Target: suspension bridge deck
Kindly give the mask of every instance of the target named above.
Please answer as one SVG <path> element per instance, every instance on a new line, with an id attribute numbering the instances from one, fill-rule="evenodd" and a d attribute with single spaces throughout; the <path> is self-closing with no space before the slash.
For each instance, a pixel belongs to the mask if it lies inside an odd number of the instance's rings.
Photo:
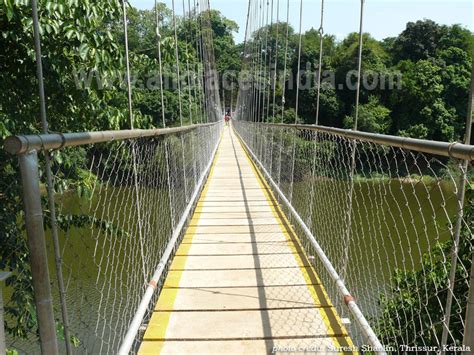
<path id="1" fill-rule="evenodd" d="M 275 349 L 312 350 L 353 346 L 335 309 L 330 302 L 317 274 L 304 253 L 297 237 L 279 207 L 268 186 L 249 158 L 232 129 L 226 127 L 207 182 L 199 200 L 189 227 L 176 254 L 140 348 L 140 354 L 173 353 L 267 353 Z"/>

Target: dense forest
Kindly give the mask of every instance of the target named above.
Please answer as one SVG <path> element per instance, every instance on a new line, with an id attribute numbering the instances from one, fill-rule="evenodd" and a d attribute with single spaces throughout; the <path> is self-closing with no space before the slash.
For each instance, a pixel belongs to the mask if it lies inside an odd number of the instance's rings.
<path id="1" fill-rule="evenodd" d="M 421 20 L 414 23 L 408 23 L 405 30 L 397 37 L 378 41 L 365 33 L 363 39 L 362 84 L 359 129 L 370 132 L 444 141 L 454 141 L 462 138 L 467 107 L 473 49 L 473 33 L 459 25 L 448 26 L 440 25 L 430 20 Z M 347 82 L 348 73 L 357 69 L 358 33 L 352 33 L 339 43 L 333 35 L 324 35 L 323 47 L 320 124 L 328 126 L 352 128 L 352 118 L 355 100 L 354 77 Z M 315 75 L 311 76 L 302 72 L 314 73 L 318 69 L 320 36 L 318 30 L 312 29 L 302 35 L 301 61 L 299 121 L 310 124 L 315 123 L 317 85 L 305 85 L 308 81 L 315 80 Z M 295 123 L 295 107 L 299 35 L 289 26 L 288 65 L 292 79 L 286 79 L 285 113 L 283 119 L 286 123 Z M 255 37 L 257 41 L 268 41 L 270 56 L 276 56 L 277 72 L 284 72 L 286 24 L 279 23 L 260 30 Z M 277 94 L 277 103 L 281 102 L 282 86 L 278 79 Z M 281 103 L 274 111 L 281 111 Z M 281 121 L 280 117 L 274 117 L 275 122 Z"/>
<path id="2" fill-rule="evenodd" d="M 459 25 L 445 26 L 429 20 L 421 20 L 408 25 L 397 37 L 379 41 L 365 33 L 362 66 L 364 73 L 372 72 L 382 76 L 394 75 L 401 78 L 401 86 L 391 90 L 378 88 L 362 91 L 359 128 L 365 131 L 444 141 L 458 141 L 463 136 L 474 44 L 473 33 Z M 57 132 L 121 129 L 129 128 L 127 109 L 127 93 L 124 86 L 124 36 L 121 20 L 121 4 L 114 0 L 79 1 L 69 0 L 42 0 L 40 4 L 45 85 L 50 130 Z M 28 0 L 0 0 L 0 132 L 1 140 L 10 135 L 36 133 L 41 131 L 30 4 Z M 7 282 L 15 291 L 5 310 L 10 320 L 7 331 L 14 336 L 25 337 L 36 326 L 24 226 L 18 223 L 22 214 L 18 169 L 15 159 L 0 149 L 0 270 L 17 270 Z M 164 90 L 165 106 L 161 106 L 159 89 L 146 84 L 158 71 L 157 46 L 154 10 L 139 10 L 131 8 L 129 12 L 129 39 L 132 71 L 136 79 L 133 92 L 135 128 L 162 127 L 162 109 L 168 126 L 179 125 L 177 88 Z M 346 87 L 346 73 L 357 68 L 358 34 L 352 33 L 340 42 L 332 35 L 324 35 L 322 70 L 334 73 L 335 86 L 328 83 L 322 84 L 320 125 L 351 128 L 355 97 L 354 91 Z M 233 37 L 238 28 L 236 23 L 213 9 L 210 16 L 217 70 L 222 77 L 229 70 L 235 83 L 242 66 L 243 44 L 236 44 Z M 197 68 L 197 47 L 187 44 L 197 42 L 199 16 L 178 18 L 178 43 L 181 72 L 186 73 L 186 60 L 192 68 Z M 159 4 L 162 49 L 166 75 L 176 80 L 172 11 L 163 4 Z M 319 32 L 313 28 L 302 35 L 302 68 L 317 68 L 319 53 Z M 316 88 L 301 91 L 299 121 L 312 124 L 315 117 Z M 289 31 L 287 67 L 296 75 L 299 36 L 290 25 Z M 198 103 L 191 100 L 187 90 L 182 90 L 183 101 L 191 103 L 183 107 L 184 122 L 189 123 L 192 114 L 195 122 L 206 121 L 199 113 Z M 294 123 L 295 85 L 287 85 L 288 89 L 285 95 L 284 122 Z M 275 48 L 277 28 L 282 39 L 287 25 L 280 23 L 263 29 Z M 237 87 L 222 93 L 226 107 L 235 107 L 238 91 Z M 282 82 L 277 85 L 277 105 L 271 111 L 282 111 Z M 281 72 L 284 62 L 284 52 L 280 39 L 277 67 Z M 73 164 L 78 157 L 62 157 L 60 164 Z M 89 86 L 77 85 L 82 80 L 92 79 Z M 278 123 L 280 117 L 265 117 Z"/>

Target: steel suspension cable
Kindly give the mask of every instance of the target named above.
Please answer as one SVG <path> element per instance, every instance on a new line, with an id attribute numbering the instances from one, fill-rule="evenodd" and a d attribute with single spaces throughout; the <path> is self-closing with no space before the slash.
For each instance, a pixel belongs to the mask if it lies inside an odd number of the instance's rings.
<path id="1" fill-rule="evenodd" d="M 239 76 L 240 81 L 245 80 L 242 77 L 242 73 L 246 73 L 245 71 L 248 66 L 247 54 L 248 56 L 247 48 L 249 37 L 250 14 L 251 6 L 251 0 L 248 0 L 248 2 L 245 32 L 244 39 L 242 57 L 241 56 L 242 64 L 242 68 L 241 73 Z M 246 109 L 247 99 L 246 101 L 247 93 L 243 90 L 247 91 L 247 79 L 239 89 L 238 97 L 237 102 L 237 107 L 239 111 L 238 115 L 238 119 L 246 119 L 247 115 L 246 114 Z"/>
<path id="2" fill-rule="evenodd" d="M 246 22 L 246 26 L 244 42 L 244 49 L 243 53 L 244 57 L 245 57 L 247 46 L 247 45 L 249 38 L 249 30 L 250 12 L 251 8 L 252 0 L 248 0 L 248 6 Z"/>
<path id="3" fill-rule="evenodd" d="M 354 125 L 353 129 L 357 131 L 358 125 L 359 110 L 360 100 L 360 92 L 361 80 L 362 62 L 363 40 L 363 31 L 364 9 L 364 4 L 365 0 L 361 0 L 360 13 L 359 39 L 358 60 L 357 78 L 356 97 L 356 103 L 355 112 Z"/>
<path id="4" fill-rule="evenodd" d="M 274 50 L 277 54 L 278 48 L 273 49 L 273 31 L 274 21 L 273 23 L 274 17 L 274 0 L 272 0 L 271 5 L 271 27 L 270 25 L 271 38 L 270 51 L 268 63 L 269 76 L 268 87 L 269 85 L 268 92 L 267 111 L 266 116 L 267 122 L 270 118 L 270 104 L 272 89 L 274 90 L 274 85 L 273 87 L 274 81 L 272 75 L 275 76 L 276 68 L 272 70 L 272 55 Z M 269 157 L 270 171 L 274 170 L 273 169 L 273 149 L 270 149 L 270 155 Z M 271 136 L 271 140 L 270 144 L 273 145 L 274 133 L 272 129 Z M 272 116 L 271 122 L 273 122 L 274 117 Z M 277 32 L 278 30 L 278 22 L 277 24 Z M 278 15 L 278 8 L 277 13 Z"/>
<path id="5" fill-rule="evenodd" d="M 189 95 L 188 99 L 190 122 L 191 126 L 193 123 L 192 107 L 191 80 L 190 76 L 189 55 L 189 48 L 188 35 L 191 35 L 185 31 L 186 35 L 185 36 L 186 47 L 185 45 L 186 53 L 186 65 L 187 69 L 188 85 L 188 95 Z M 183 19 L 187 18 L 186 17 L 185 0 L 182 0 L 183 15 Z"/>
<path id="6" fill-rule="evenodd" d="M 286 27 L 285 50 L 284 58 L 283 83 L 281 103 L 282 104 L 281 113 L 281 123 L 284 123 L 285 101 L 286 102 L 285 95 L 286 97 L 286 83 L 288 55 L 289 39 L 289 27 L 290 5 L 290 0 L 287 0 L 287 8 Z M 280 142 L 279 157 L 278 162 L 279 160 L 278 180 L 277 182 L 278 186 L 281 186 L 281 173 L 282 171 L 281 166 L 283 147 L 283 132 L 281 129 L 280 134 Z"/>
<path id="7" fill-rule="evenodd" d="M 321 74 L 322 68 L 323 48 L 324 30 L 323 26 L 324 20 L 324 0 L 321 0 L 321 9 L 320 26 L 318 30 L 319 36 L 319 54 L 316 83 L 317 87 L 316 114 L 315 125 L 319 125 L 320 98 L 321 88 Z M 314 200 L 315 194 L 315 180 L 313 179 L 311 183 L 310 202 L 310 209 L 308 222 L 308 226 L 311 230 L 313 227 Z M 317 157 L 318 139 L 318 135 L 315 133 L 314 137 L 312 166 L 311 167 L 312 176 L 316 176 L 316 163 Z"/>
<path id="8" fill-rule="evenodd" d="M 162 119 L 162 124 L 164 128 L 166 128 L 165 107 L 164 93 L 163 80 L 163 69 L 162 60 L 161 41 L 160 24 L 158 8 L 158 2 L 159 1 L 155 0 L 155 15 L 156 27 L 157 45 L 159 68 L 160 96 L 161 103 Z M 169 155 L 169 151 L 168 142 L 166 139 L 165 144 L 165 160 L 166 164 L 167 184 L 169 198 L 170 218 L 173 228 L 176 223 L 175 216 L 174 205 L 172 197 L 171 180 L 170 172 Z"/>
<path id="9" fill-rule="evenodd" d="M 286 87 L 288 59 L 289 39 L 289 24 L 290 8 L 290 4 L 289 0 L 287 0 L 287 9 L 286 28 L 285 49 L 284 61 L 283 80 L 282 97 L 281 101 L 282 105 L 281 116 L 281 123 L 284 123 L 284 115 L 286 100 L 285 95 L 286 97 Z"/>
<path id="10" fill-rule="evenodd" d="M 263 93 L 261 96 L 261 117 L 262 115 L 261 121 L 264 122 L 266 121 L 265 113 L 266 105 L 266 98 L 267 78 L 267 74 L 268 44 L 268 33 L 269 27 L 268 29 L 269 11 L 269 1 L 263 0 L 266 5 L 265 11 L 264 11 L 266 19 L 265 20 L 265 26 L 262 28 L 265 28 L 265 44 L 262 43 L 262 47 L 264 47 L 261 54 L 261 63 L 260 68 L 262 68 L 260 73 L 261 81 L 262 81 L 261 88 L 263 89 Z"/>
<path id="11" fill-rule="evenodd" d="M 302 30 L 303 8 L 303 0 L 300 0 L 299 29 L 299 36 L 298 59 L 297 65 L 296 88 L 296 92 L 295 115 L 295 119 L 294 124 L 298 124 L 299 114 L 299 96 L 301 76 L 301 63 L 302 43 L 302 39 L 303 35 Z M 294 173 L 295 169 L 296 149 L 296 137 L 297 136 L 293 135 L 293 154 L 291 174 L 290 191 L 289 201 L 292 203 L 294 188 Z"/>
<path id="12" fill-rule="evenodd" d="M 124 42 L 125 52 L 126 72 L 126 76 L 128 96 L 128 104 L 130 124 L 130 127 L 133 131 L 134 127 L 133 104 L 132 97 L 132 91 L 130 67 L 128 33 L 128 20 L 126 7 L 128 2 L 126 0 L 122 0 L 123 18 Z M 145 256 L 144 250 L 143 229 L 141 215 L 141 209 L 139 189 L 138 174 L 136 159 L 135 145 L 132 145 L 132 154 L 134 178 L 134 186 L 138 219 L 138 231 L 142 264 L 142 270 L 145 285 L 147 281 L 147 276 L 144 254 Z"/>
<path id="13" fill-rule="evenodd" d="M 211 5 L 210 0 L 207 0 L 208 7 L 209 13 L 209 27 L 210 31 L 209 32 L 210 36 L 211 50 L 211 54 L 212 66 L 216 71 L 215 75 L 219 74 L 217 72 L 217 68 L 215 60 L 215 53 L 214 40 L 212 28 L 211 9 Z M 218 86 L 214 88 L 214 92 L 218 94 L 219 88 L 219 81 L 214 81 L 215 85 L 217 85 Z M 216 99 L 218 99 L 217 105 L 220 110 L 222 107 L 219 97 L 217 94 Z"/>
<path id="14" fill-rule="evenodd" d="M 258 34 L 258 38 L 257 43 L 255 50 L 255 63 L 254 67 L 255 89 L 254 93 L 255 95 L 255 100 L 254 113 L 256 122 L 260 122 L 259 111 L 260 113 L 260 75 L 259 71 L 260 67 L 260 62 L 262 51 L 263 46 L 261 38 L 263 33 L 259 30 L 263 28 L 263 19 L 264 17 L 262 7 L 262 0 L 260 2 L 258 5 L 257 15 L 258 23 L 255 30 Z"/>
<path id="15" fill-rule="evenodd" d="M 256 64 L 255 61 L 257 49 L 257 39 L 255 31 L 255 22 L 257 17 L 255 9 L 259 6 L 256 0 L 253 4 L 253 8 L 251 20 L 251 35 L 253 39 L 250 53 L 250 57 L 251 63 L 249 72 L 251 85 L 251 89 L 249 92 L 249 120 L 256 121 L 255 114 L 255 99 L 256 97 L 255 92 L 256 88 L 255 79 L 255 68 Z"/>
<path id="16" fill-rule="evenodd" d="M 251 10 L 251 14 L 249 24 L 249 38 L 253 37 L 250 50 L 248 53 L 250 60 L 249 70 L 250 82 L 251 87 L 247 95 L 248 97 L 248 120 L 254 122 L 258 121 L 257 113 L 258 111 L 258 100 L 257 96 L 258 86 L 258 59 L 260 55 L 261 45 L 259 41 L 260 37 L 260 33 L 258 29 L 261 25 L 261 17 L 260 13 L 261 7 L 259 2 L 254 1 Z"/>
<path id="17" fill-rule="evenodd" d="M 198 60 L 194 62 L 193 67 L 192 84 L 194 89 L 195 109 L 195 113 L 196 121 L 199 117 L 199 123 L 202 123 L 202 116 L 201 112 L 202 104 L 201 97 L 196 80 L 197 76 L 199 72 L 199 64 L 200 60 L 197 42 L 197 33 L 194 32 L 192 28 L 193 12 L 196 12 L 195 6 L 191 8 L 191 0 L 188 0 L 188 10 L 189 8 L 188 17 L 191 49 L 196 44 L 195 48 Z"/>
<path id="18" fill-rule="evenodd" d="M 262 23 L 261 18 L 261 2 L 259 3 L 256 2 L 256 13 L 255 17 L 256 21 L 256 25 L 254 31 L 256 35 L 253 60 L 253 81 L 254 85 L 253 96 L 254 94 L 253 101 L 254 105 L 253 106 L 253 119 L 256 123 L 259 121 L 258 114 L 258 85 L 259 81 L 258 72 L 258 67 L 261 50 L 261 45 L 260 38 L 261 34 L 258 30 L 261 26 Z"/>
<path id="19" fill-rule="evenodd" d="M 179 60 L 178 38 L 177 33 L 176 12 L 175 11 L 175 0 L 172 0 L 172 13 L 173 25 L 174 33 L 175 55 L 176 65 L 177 75 L 178 97 L 179 104 L 179 108 L 180 126 L 183 126 L 182 104 L 181 89 L 181 77 L 179 61 Z"/>
<path id="20" fill-rule="evenodd" d="M 324 0 L 321 0 L 321 13 L 320 26 L 318 30 L 319 35 L 320 39 L 319 44 L 319 56 L 317 76 L 317 91 L 316 108 L 316 112 L 315 125 L 319 125 L 320 105 L 321 82 L 322 61 L 323 55 L 323 48 L 324 30 L 323 26 L 324 16 Z"/>
<path id="21" fill-rule="evenodd" d="M 346 279 L 347 266 L 349 257 L 349 251 L 351 242 L 352 230 L 353 194 L 354 196 L 354 177 L 356 161 L 356 152 L 357 144 L 355 140 L 351 143 L 351 159 L 350 180 L 350 184 L 348 205 L 346 213 L 347 225 L 345 242 L 346 244 L 343 251 L 343 257 L 341 274 L 342 280 Z M 359 107 L 360 97 L 360 86 L 362 66 L 363 36 L 363 26 L 364 4 L 365 0 L 361 0 L 360 5 L 359 39 L 358 58 L 357 80 L 355 109 L 353 130 L 357 132 L 358 124 Z"/>
<path id="22" fill-rule="evenodd" d="M 209 64 L 208 61 L 208 56 L 205 49 L 206 35 L 205 31 L 203 29 L 203 16 L 204 18 L 203 12 L 204 12 L 202 4 L 202 0 L 200 0 L 198 4 L 199 14 L 199 22 L 200 26 L 198 26 L 200 30 L 200 46 L 202 58 L 203 68 L 203 72 L 201 77 L 203 90 L 202 93 L 204 101 L 205 106 L 205 110 L 206 122 L 209 122 L 209 112 L 211 111 L 210 96 L 211 95 L 207 95 L 208 88 L 207 77 L 208 70 L 207 69 Z"/>
<path id="23" fill-rule="evenodd" d="M 265 35 L 264 33 L 265 39 L 262 38 L 260 54 L 259 73 L 260 84 L 259 87 L 259 111 L 258 113 L 261 117 L 260 122 L 264 123 L 266 120 L 265 114 L 266 102 L 267 73 L 268 42 L 268 34 L 269 4 L 269 0 L 262 0 L 263 5 L 262 12 L 262 19 L 263 21 L 261 29 L 264 29 Z M 261 152 L 264 150 L 265 139 L 266 137 L 263 133 L 257 136 L 260 137 L 260 141 L 259 148 Z"/>
<path id="24" fill-rule="evenodd" d="M 132 103 L 132 94 L 131 79 L 130 66 L 129 55 L 128 32 L 128 22 L 126 6 L 127 6 L 127 0 L 122 0 L 123 18 L 124 41 L 125 51 L 126 75 L 127 90 L 128 104 L 129 117 L 130 129 L 134 130 L 134 121 Z"/>
<path id="25" fill-rule="evenodd" d="M 299 110 L 299 98 L 301 69 L 301 65 L 302 43 L 302 39 L 303 35 L 302 30 L 302 26 L 303 4 L 303 0 L 300 0 L 299 31 L 299 39 L 298 56 L 297 67 L 296 88 L 296 93 L 295 114 L 296 112 L 295 118 L 295 122 L 293 123 L 297 124 L 298 122 Z"/>
<path id="26" fill-rule="evenodd" d="M 51 156 L 49 151 L 44 150 L 45 161 L 46 181 L 48 205 L 50 212 L 51 232 L 53 241 L 57 279 L 60 301 L 64 333 L 64 338 L 66 349 L 68 355 L 72 354 L 72 349 L 70 335 L 70 330 L 66 297 L 66 293 L 62 268 L 62 261 L 59 240 L 59 236 L 56 212 L 55 193 L 51 163 Z M 41 43 L 41 38 L 37 0 L 31 0 L 32 9 L 33 27 L 35 49 L 36 69 L 36 74 L 38 82 L 38 89 L 40 108 L 40 114 L 43 134 L 49 133 L 46 105 L 43 70 Z M 43 343 L 42 341 L 42 352 L 57 351 L 57 341 L 55 335 L 49 344 L 50 347 L 43 349 Z M 41 327 L 42 320 L 40 318 L 40 337 L 44 336 L 49 337 L 46 333 L 51 332 L 51 329 L 43 329 L 46 327 Z M 41 312 L 41 308 L 49 307 L 52 314 L 52 299 L 50 305 L 43 304 L 43 307 L 37 307 L 38 317 L 45 317 Z M 49 297 L 51 297 L 51 292 L 49 289 Z M 32 270 L 33 274 L 37 270 Z"/>
<path id="27" fill-rule="evenodd" d="M 250 48 L 247 53 L 248 71 L 247 75 L 248 77 L 250 87 L 249 87 L 247 95 L 247 116 L 246 120 L 250 121 L 254 121 L 253 111 L 254 101 L 254 96 L 255 84 L 254 82 L 255 78 L 254 73 L 254 69 L 255 61 L 254 61 L 256 42 L 253 31 L 254 31 L 255 11 L 256 1 L 252 2 L 252 0 L 248 1 L 251 3 L 249 25 L 249 36 L 248 41 L 252 40 L 250 46 Z"/>
<path id="28" fill-rule="evenodd" d="M 160 94 L 161 105 L 162 117 L 162 124 L 163 128 L 166 128 L 165 107 L 164 97 L 163 76 L 162 54 L 161 47 L 161 41 L 160 24 L 158 6 L 158 2 L 159 1 L 155 0 L 155 13 L 157 44 L 157 48 L 159 68 L 159 72 Z"/>
<path id="29" fill-rule="evenodd" d="M 201 123 L 204 116 L 207 124 L 209 122 L 208 117 L 206 114 L 207 101 L 205 96 L 204 87 L 205 89 L 204 82 L 204 60 L 203 47 L 202 22 L 202 18 L 199 4 L 194 0 L 194 7 L 196 10 L 196 14 L 198 22 L 196 37 L 196 46 L 200 60 L 201 64 L 198 71 L 199 76 L 198 79 L 200 85 L 201 91 L 200 89 L 201 110 L 202 112 Z"/>
<path id="30" fill-rule="evenodd" d="M 261 52 L 262 45 L 261 44 L 261 33 L 258 29 L 262 27 L 263 20 L 262 22 L 262 13 L 261 0 L 256 5 L 256 25 L 254 31 L 257 35 L 257 38 L 255 42 L 254 65 L 254 70 L 253 74 L 254 82 L 254 111 L 253 113 L 255 122 L 259 122 L 259 118 L 258 114 L 259 110 L 259 80 L 260 80 L 258 71 L 259 69 L 259 63 Z"/>
<path id="31" fill-rule="evenodd" d="M 180 65 L 178 43 L 177 28 L 176 13 L 175 4 L 175 0 L 172 0 L 172 14 L 174 35 L 175 53 L 176 67 L 177 75 L 177 79 L 178 95 L 179 109 L 180 125 L 182 128 L 183 124 L 182 94 L 181 85 L 181 78 Z M 183 168 L 184 194 L 186 202 L 188 201 L 188 194 L 186 170 L 184 142 L 184 138 L 182 135 L 180 136 L 182 157 Z"/>
<path id="32" fill-rule="evenodd" d="M 275 56 L 273 84 L 273 99 L 272 114 L 272 118 L 273 122 L 275 120 L 276 104 L 276 86 L 278 74 L 277 72 L 278 68 L 278 64 L 279 42 L 279 31 L 280 23 L 279 19 L 280 11 L 280 0 L 277 0 L 277 8 L 276 23 L 277 21 L 276 28 L 275 50 Z"/>
<path id="33" fill-rule="evenodd" d="M 271 66 L 273 47 L 272 45 L 268 46 L 268 39 L 267 37 L 267 42 L 266 46 L 267 46 L 269 52 L 268 57 L 267 69 L 268 71 L 268 79 L 267 102 L 266 119 L 268 122 L 270 112 L 270 108 L 271 88 L 272 79 L 271 77 L 272 71 Z M 271 12 L 270 33 L 271 37 L 273 34 L 273 30 L 274 8 L 274 0 L 271 0 Z"/>
<path id="34" fill-rule="evenodd" d="M 257 114 L 256 116 L 258 102 L 257 101 L 258 78 L 257 75 L 257 57 L 259 53 L 259 43 L 258 41 L 259 37 L 259 33 L 256 33 L 256 29 L 258 28 L 260 21 L 259 10 L 259 3 L 255 1 L 255 9 L 256 9 L 253 22 L 254 27 L 253 31 L 255 34 L 254 45 L 253 49 L 254 51 L 252 57 L 252 81 L 253 87 L 252 94 L 253 92 L 252 101 L 252 121 L 257 122 Z M 255 26 L 255 22 L 257 23 Z"/>
<path id="35" fill-rule="evenodd" d="M 203 42 L 203 49 L 206 80 L 206 95 L 208 102 L 208 114 L 212 113 L 212 121 L 216 121 L 219 117 L 216 117 L 220 100 L 219 90 L 216 86 L 216 81 L 212 80 L 214 76 L 213 68 L 215 68 L 213 41 L 212 40 L 212 23 L 210 5 L 209 1 L 202 0 L 203 16 L 205 20 L 206 30 L 204 31 Z"/>
<path id="36" fill-rule="evenodd" d="M 266 0 L 262 0 L 260 7 L 261 11 L 261 24 L 259 28 L 260 38 L 260 46 L 258 64 L 258 95 L 257 116 L 259 122 L 263 122 L 264 118 L 262 113 L 264 109 L 264 98 L 263 100 L 264 92 L 264 77 L 265 79 L 264 70 L 264 52 L 266 49 L 264 46 L 263 34 L 262 34 L 261 30 L 264 29 L 265 34 L 267 29 L 266 26 L 266 13 L 265 8 Z"/>
<path id="37" fill-rule="evenodd" d="M 183 25 L 185 33 L 186 33 L 185 37 L 186 45 L 186 62 L 188 78 L 188 95 L 189 95 L 188 99 L 190 120 L 190 124 L 193 125 L 193 116 L 192 91 L 191 78 L 189 60 L 189 43 L 191 43 L 191 30 L 187 33 L 184 25 Z M 191 136 L 192 152 L 192 158 L 194 182 L 196 186 L 198 182 L 197 171 L 196 153 L 195 144 L 195 139 L 194 135 Z M 184 24 L 186 19 L 186 11 L 185 0 L 182 0 L 183 16 Z M 188 0 L 189 8 L 189 14 L 191 13 L 190 0 Z"/>
<path id="38" fill-rule="evenodd" d="M 260 7 L 260 21 L 259 26 L 257 30 L 259 33 L 259 44 L 256 70 L 257 84 L 257 96 L 256 117 L 258 122 L 263 122 L 263 117 L 261 117 L 262 102 L 262 98 L 263 80 L 264 75 L 262 75 L 263 69 L 264 45 L 263 34 L 265 27 L 265 12 L 264 5 L 267 0 L 261 0 Z"/>

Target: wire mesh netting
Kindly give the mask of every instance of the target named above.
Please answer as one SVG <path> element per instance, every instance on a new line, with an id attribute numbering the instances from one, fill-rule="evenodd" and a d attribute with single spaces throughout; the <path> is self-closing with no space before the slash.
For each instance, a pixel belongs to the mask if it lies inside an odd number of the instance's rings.
<path id="1" fill-rule="evenodd" d="M 460 183 L 463 170 L 463 161 L 357 140 L 321 131 L 241 121 L 236 121 L 235 126 L 239 134 L 309 228 L 354 297 L 357 303 L 384 345 L 398 349 L 402 346 L 442 346 L 441 338 L 445 324 L 449 323 L 447 346 L 462 346 L 473 247 L 472 232 L 472 195 L 469 189 L 462 219 L 453 292 L 449 288 L 453 241 L 458 220 Z M 342 298 L 310 242 L 302 237 L 306 252 L 314 263 L 328 294 L 342 316 L 351 317 Z M 350 331 L 356 344 L 363 345 L 364 340 L 353 319 Z M 449 293 L 453 296 L 449 322 L 446 322 L 446 301 Z M 304 236 L 300 225 L 294 224 L 298 234 Z M 472 169 L 466 173 L 472 178 Z"/>
<path id="2" fill-rule="evenodd" d="M 113 353 L 117 351 L 141 300 L 145 289 L 161 259 L 163 253 L 195 190 L 203 186 L 197 185 L 210 163 L 220 136 L 221 122 L 196 127 L 177 134 L 112 142 L 69 148 L 53 152 L 53 169 L 56 185 L 57 218 L 60 236 L 62 266 L 72 341 L 78 351 L 85 353 Z M 60 321 L 59 291 L 55 282 L 55 261 L 52 242 L 48 247 L 49 261 L 56 318 Z M 47 224 L 49 220 L 49 211 L 45 211 Z M 151 310 L 154 305 L 154 299 L 150 304 Z M 75 163 L 71 164 L 72 156 Z M 47 235 L 50 229 L 47 225 Z"/>
<path id="3" fill-rule="evenodd" d="M 51 126 L 62 132 L 75 129 L 106 130 L 126 126 L 120 121 L 128 108 L 129 128 L 182 126 L 171 130 L 181 132 L 152 137 L 109 142 L 70 148 L 62 147 L 51 153 L 53 182 L 49 184 L 49 167 L 42 153 L 44 146 L 35 148 L 40 155 L 41 194 L 48 251 L 49 275 L 42 274 L 41 287 L 49 277 L 53 294 L 55 322 L 45 322 L 32 283 L 39 277 L 30 276 L 27 240 L 20 210 L 10 218 L 18 220 L 18 232 L 5 247 L 8 260 L 15 260 L 7 266 L 14 271 L 15 281 L 6 286 L 7 346 L 22 353 L 36 353 L 57 348 L 54 339 L 57 335 L 61 353 L 116 353 L 148 284 L 175 232 L 182 226 L 182 218 L 210 163 L 221 132 L 218 80 L 214 80 L 215 64 L 211 26 L 211 11 L 207 1 L 172 2 L 170 9 L 156 2 L 153 11 L 145 11 L 148 23 L 141 27 L 142 33 L 149 33 L 154 48 L 138 49 L 132 44 L 128 49 L 128 26 L 136 26 L 127 15 L 127 9 L 133 10 L 127 1 L 113 2 L 104 10 L 109 16 L 106 28 L 118 30 L 116 38 L 98 28 L 94 28 L 112 41 L 123 35 L 123 39 L 108 48 L 99 41 L 94 44 L 103 47 L 88 51 L 109 54 L 118 61 L 111 63 L 120 79 L 117 85 L 112 80 L 104 86 L 120 100 L 97 106 L 97 114 L 101 117 L 111 107 L 120 120 L 108 119 L 95 125 L 85 119 L 91 115 L 79 109 L 59 114 L 70 125 L 59 126 L 53 122 Z M 44 93 L 40 83 L 40 100 L 46 109 L 41 110 L 43 133 L 48 134 L 48 114 L 51 110 L 49 99 L 54 93 L 64 91 L 72 78 L 63 74 L 78 69 L 97 74 L 98 87 L 103 90 L 99 73 L 106 75 L 89 62 L 82 63 L 63 61 L 62 84 Z M 50 20 L 42 2 L 32 1 L 21 5 L 29 15 L 33 14 L 35 34 L 39 81 L 49 83 L 53 75 L 42 73 L 41 39 L 48 36 L 40 32 L 40 25 Z M 8 190 L 9 195 L 21 203 L 21 190 L 17 181 Z M 145 95 L 146 106 L 134 105 L 135 91 Z M 75 89 L 88 89 L 86 97 L 90 97 L 90 84 L 78 79 Z M 37 133 L 35 123 L 20 133 Z M 62 19 L 70 14 L 56 11 L 54 16 Z M 45 54 L 54 56 L 46 39 Z M 18 310 L 17 304 L 28 304 L 28 311 Z M 126 107 L 121 91 L 126 88 L 128 94 Z M 194 128 L 182 127 L 194 123 L 202 123 Z M 73 42 L 67 33 L 63 43 Z M 59 233 L 55 233 L 54 214 Z M 26 47 L 33 53 L 29 39 Z M 11 302 L 16 297 L 21 298 L 22 302 Z M 71 6 L 71 14 L 80 5 Z M 40 332 L 48 328 L 48 336 Z M 82 123 L 71 126 L 74 121 Z M 72 348 L 63 343 L 72 343 Z M 67 328 L 67 314 L 70 324 Z M 64 291 L 61 285 L 64 278 Z"/>

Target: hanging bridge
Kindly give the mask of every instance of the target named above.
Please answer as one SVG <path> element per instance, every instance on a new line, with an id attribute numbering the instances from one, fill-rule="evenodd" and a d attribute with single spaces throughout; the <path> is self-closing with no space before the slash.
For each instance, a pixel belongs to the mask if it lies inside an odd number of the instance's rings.
<path id="1" fill-rule="evenodd" d="M 242 56 L 244 71 L 255 74 L 242 83 L 237 100 L 228 97 L 213 77 L 215 65 L 208 1 L 188 4 L 188 13 L 197 18 L 198 36 L 186 38 L 186 45 L 194 49 L 197 63 L 179 57 L 174 0 L 172 24 L 177 75 L 187 79 L 177 87 L 180 124 L 168 128 L 163 108 L 161 128 L 135 129 L 127 33 L 127 6 L 124 0 L 123 9 L 130 130 L 94 132 L 52 133 L 48 128 L 41 59 L 41 46 L 36 1 L 32 2 L 43 130 L 42 134 L 12 136 L 5 140 L 5 149 L 19 160 L 24 210 L 41 350 L 44 354 L 83 352 L 88 353 L 297 353 L 357 352 L 363 346 L 375 353 L 397 352 L 400 346 L 451 346 L 454 352 L 474 343 L 473 273 L 469 267 L 472 251 L 472 215 L 468 215 L 466 198 L 474 150 L 470 142 L 472 89 L 465 142 L 448 143 L 362 132 L 357 130 L 360 82 L 355 93 L 356 119 L 352 130 L 318 125 L 321 77 L 319 73 L 315 125 L 299 124 L 300 87 L 297 81 L 294 124 L 284 124 L 286 80 L 279 84 L 273 70 L 283 52 L 283 77 L 287 79 L 288 27 L 272 41 L 268 40 L 270 10 L 272 26 L 282 26 L 280 6 L 274 22 L 274 1 L 249 1 L 245 47 Z M 160 29 L 162 25 L 156 15 L 161 107 L 165 107 Z M 363 4 L 361 0 L 358 73 L 361 78 Z M 61 164 L 55 157 L 81 155 L 78 164 Z M 324 4 L 322 0 L 319 63 L 323 62 L 322 44 Z M 223 120 L 228 105 L 233 116 L 230 123 Z M 300 35 L 297 77 L 300 73 L 301 41 Z M 60 326 L 63 341 L 57 341 Z M 300 2 L 300 31 L 303 6 Z M 289 0 L 285 14 L 289 20 Z"/>
<path id="2" fill-rule="evenodd" d="M 231 129 L 227 128 L 224 133 L 206 184 L 199 200 L 193 217 L 177 251 L 142 342 L 139 353 L 155 353 L 160 349 L 165 353 L 269 353 L 273 348 L 282 349 L 287 348 L 289 344 L 325 348 L 353 347 L 352 342 L 313 267 L 305 254 L 297 237 L 280 208 L 269 187 Z"/>

